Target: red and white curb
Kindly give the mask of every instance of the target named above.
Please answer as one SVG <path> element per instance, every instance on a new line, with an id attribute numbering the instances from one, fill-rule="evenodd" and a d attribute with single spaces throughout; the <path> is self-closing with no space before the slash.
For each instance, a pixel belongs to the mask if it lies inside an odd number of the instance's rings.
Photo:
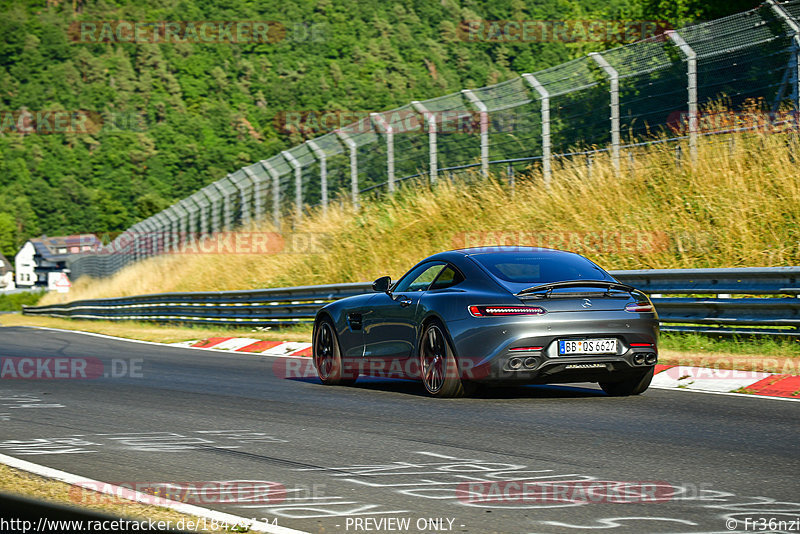
<path id="1" fill-rule="evenodd" d="M 169 344 L 171 345 L 198 348 L 208 348 L 218 350 L 226 350 L 240 352 L 256 353 L 273 356 L 310 357 L 312 344 L 303 342 L 270 341 L 247 338 L 225 337 L 216 337 L 198 341 L 196 340 L 174 343 Z"/>
<path id="2" fill-rule="evenodd" d="M 800 375 L 779 374 L 753 371 L 733 370 L 683 366 L 657 365 L 651 387 L 662 388 L 677 388 L 696 391 L 724 393 L 742 393 L 772 397 L 800 399 Z"/>
<path id="3" fill-rule="evenodd" d="M 800 376 L 753 371 L 731 370 L 673 365 L 657 365 L 651 387 L 662 389 L 678 389 L 714 393 L 738 393 L 800 400 Z M 204 340 L 195 340 L 171 344 L 195 348 L 207 348 L 295 358 L 311 358 L 311 343 L 270 341 L 263 341 L 247 338 L 225 337 L 216 337 Z M 309 377 L 316 376 L 312 366 L 293 371 L 299 372 L 298 377 Z"/>

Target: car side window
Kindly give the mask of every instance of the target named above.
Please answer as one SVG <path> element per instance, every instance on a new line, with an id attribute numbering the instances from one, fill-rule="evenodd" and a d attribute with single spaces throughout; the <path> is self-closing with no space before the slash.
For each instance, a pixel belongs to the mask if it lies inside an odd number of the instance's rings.
<path id="1" fill-rule="evenodd" d="M 393 292 L 400 292 L 423 291 L 427 289 L 445 266 L 443 263 L 435 263 L 433 264 L 423 264 L 416 269 L 409 273 L 399 281 Z"/>
<path id="2" fill-rule="evenodd" d="M 451 287 L 463 281 L 464 277 L 461 273 L 448 264 L 440 273 L 430 288 L 430 290 L 441 289 Z"/>

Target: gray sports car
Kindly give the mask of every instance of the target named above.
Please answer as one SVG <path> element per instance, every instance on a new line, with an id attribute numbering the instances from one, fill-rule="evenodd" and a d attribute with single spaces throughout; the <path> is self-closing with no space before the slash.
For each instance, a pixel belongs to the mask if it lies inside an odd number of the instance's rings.
<path id="1" fill-rule="evenodd" d="M 428 392 L 436 397 L 453 397 L 467 394 L 476 384 L 597 382 L 607 394 L 618 396 L 640 394 L 649 386 L 657 359 L 658 317 L 646 294 L 619 282 L 593 262 L 577 254 L 549 249 L 518 247 L 494 247 L 447 251 L 423 259 L 394 284 L 387 275 L 373 282 L 374 293 L 345 298 L 326 305 L 317 312 L 313 335 L 313 359 L 318 374 L 323 384 L 352 384 L 360 375 L 420 379 Z"/>

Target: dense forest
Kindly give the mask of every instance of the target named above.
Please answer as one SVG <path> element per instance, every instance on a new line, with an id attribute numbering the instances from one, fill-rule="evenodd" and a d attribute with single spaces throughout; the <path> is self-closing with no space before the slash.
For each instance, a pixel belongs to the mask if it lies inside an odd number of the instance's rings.
<path id="1" fill-rule="evenodd" d="M 469 88 L 500 82 L 518 73 L 538 70 L 591 51 L 621 45 L 613 40 L 534 39 L 524 42 L 495 39 L 466 40 L 463 35 L 464 21 L 652 20 L 675 26 L 687 22 L 710 19 L 756 6 L 754 1 L 707 2 L 696 0 L 405 0 L 290 0 L 173 0 L 126 2 L 119 0 L 22 0 L 0 2 L 0 252 L 11 257 L 25 240 L 33 236 L 88 232 L 105 235 L 120 231 L 241 166 L 264 159 L 303 140 L 302 133 L 284 130 L 276 119 L 288 111 L 309 110 L 376 111 Z M 269 21 L 275 38 L 234 42 L 134 42 L 76 30 L 101 21 L 146 21 Z"/>

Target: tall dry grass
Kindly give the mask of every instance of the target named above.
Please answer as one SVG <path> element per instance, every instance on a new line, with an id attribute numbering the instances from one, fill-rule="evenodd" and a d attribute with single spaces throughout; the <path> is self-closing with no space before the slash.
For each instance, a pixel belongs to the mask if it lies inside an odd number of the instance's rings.
<path id="1" fill-rule="evenodd" d="M 608 269 L 773 266 L 797 264 L 800 255 L 800 144 L 793 135 L 741 134 L 701 140 L 697 162 L 692 164 L 687 146 L 682 146 L 681 166 L 676 166 L 675 148 L 664 145 L 641 148 L 630 158 L 623 153 L 619 175 L 614 172 L 608 154 L 595 157 L 590 169 L 582 157 L 555 165 L 551 187 L 546 188 L 539 170 L 518 178 L 513 191 L 501 180 L 439 180 L 435 187 L 404 187 L 391 198 L 366 200 L 356 214 L 348 203 L 332 204 L 325 215 L 317 209 L 283 235 L 288 242 L 316 240 L 312 253 L 290 251 L 273 254 L 169 254 L 132 265 L 111 278 L 101 280 L 79 279 L 66 297 L 71 300 L 161 292 L 245 289 L 371 280 L 386 273 L 396 277 L 420 259 L 435 252 L 470 245 L 482 246 L 500 244 L 547 246 L 581 252 Z M 49 294 L 43 302 L 63 301 L 66 296 Z M 268 223 L 246 231 L 273 231 Z"/>

